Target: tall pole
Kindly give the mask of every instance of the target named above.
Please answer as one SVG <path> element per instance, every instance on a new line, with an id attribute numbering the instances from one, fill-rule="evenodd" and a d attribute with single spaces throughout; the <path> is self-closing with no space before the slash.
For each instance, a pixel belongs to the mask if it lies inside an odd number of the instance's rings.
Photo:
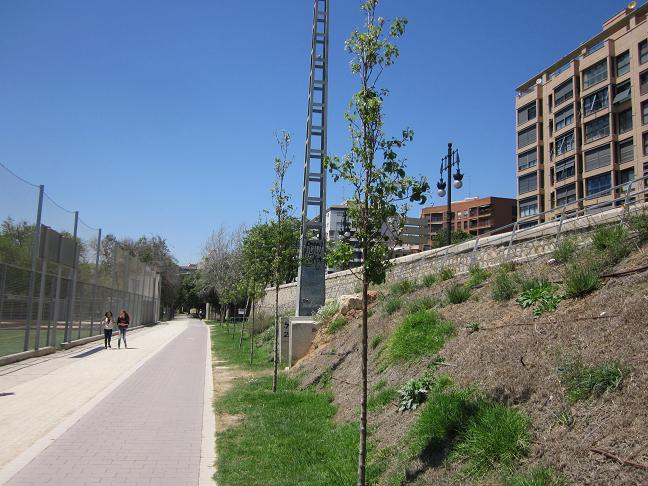
<path id="1" fill-rule="evenodd" d="M 452 143 L 448 143 L 447 166 L 447 183 L 448 187 L 447 194 L 447 216 L 448 220 L 447 233 L 447 244 L 450 245 L 452 244 L 451 238 L 452 230 L 452 219 L 451 196 L 451 191 L 452 187 L 451 180 L 451 172 L 453 156 L 452 149 Z"/>
<path id="2" fill-rule="evenodd" d="M 75 214 L 73 238 L 74 250 L 74 261 L 72 271 L 71 291 L 68 286 L 68 296 L 66 318 L 66 322 L 64 334 L 64 338 L 65 342 L 70 342 L 72 338 L 71 329 L 74 323 L 74 308 L 76 297 L 77 278 L 80 250 L 77 238 L 78 232 L 79 213 L 77 210 Z"/>
<path id="3" fill-rule="evenodd" d="M 41 222 L 44 191 L 44 185 L 39 185 L 39 196 L 36 223 L 32 243 L 31 268 L 29 284 L 27 310 L 27 314 L 25 322 L 24 344 L 23 348 L 25 352 L 29 349 L 30 341 L 30 330 L 33 317 L 33 302 L 35 286 L 37 259 L 40 247 L 40 240 Z"/>

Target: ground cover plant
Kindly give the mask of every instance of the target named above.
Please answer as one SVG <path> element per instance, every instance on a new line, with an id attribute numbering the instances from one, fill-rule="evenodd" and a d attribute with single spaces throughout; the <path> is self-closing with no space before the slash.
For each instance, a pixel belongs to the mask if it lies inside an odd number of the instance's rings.
<path id="1" fill-rule="evenodd" d="M 440 305 L 439 301 L 429 296 L 425 296 L 414 299 L 407 303 L 407 308 L 409 313 L 412 314 L 424 310 L 431 309 Z"/>
<path id="2" fill-rule="evenodd" d="M 568 265 L 565 272 L 564 286 L 566 298 L 577 298 L 582 297 L 600 288 L 601 284 L 598 267 L 595 261 L 582 260 Z"/>
<path id="3" fill-rule="evenodd" d="M 438 276 L 434 274 L 428 274 L 423 277 L 422 282 L 423 286 L 428 287 L 430 287 L 434 285 L 438 280 Z"/>
<path id="4" fill-rule="evenodd" d="M 459 304 L 464 302 L 468 300 L 471 295 L 471 291 L 469 287 L 460 284 L 456 284 L 447 290 L 446 294 L 448 302 L 452 304 Z"/>
<path id="5" fill-rule="evenodd" d="M 416 285 L 413 281 L 405 279 L 406 280 L 401 280 L 394 283 L 389 287 L 391 294 L 395 296 L 401 296 L 409 294 L 416 290 Z"/>
<path id="6" fill-rule="evenodd" d="M 444 269 L 443 267 L 439 273 L 439 278 L 443 281 L 445 281 L 453 278 L 454 276 L 454 271 L 449 267 L 445 267 Z"/>
<path id="7" fill-rule="evenodd" d="M 490 276 L 490 272 L 482 268 L 478 265 L 472 265 L 469 269 L 469 279 L 467 284 L 470 288 L 474 288 L 487 280 Z"/>
<path id="8" fill-rule="evenodd" d="M 386 313 L 390 315 L 398 311 L 402 306 L 402 301 L 401 297 L 396 297 L 392 296 L 385 299 L 383 303 L 383 308 Z"/>
<path id="9" fill-rule="evenodd" d="M 598 397 L 604 394 L 620 389 L 630 372 L 628 368 L 618 361 L 607 361 L 596 365 L 590 366 L 585 365 L 580 357 L 572 355 L 567 355 L 563 360 L 558 370 L 561 383 L 566 390 L 568 399 L 573 402 L 591 397 Z"/>
<path id="10" fill-rule="evenodd" d="M 250 336 L 246 334 L 243 335 L 243 346 L 239 347 L 239 339 L 233 339 L 234 334 L 228 332 L 227 328 L 223 326 L 215 321 L 206 321 L 210 328 L 212 347 L 212 351 L 217 354 L 219 360 L 225 361 L 228 365 L 237 366 L 246 370 L 262 370 L 272 368 L 271 356 L 272 352 L 272 340 L 274 333 L 274 328 L 268 328 L 261 336 L 267 336 L 267 339 L 258 338 L 254 341 L 259 350 L 255 352 L 252 365 L 249 360 L 250 360 L 248 351 Z"/>
<path id="11" fill-rule="evenodd" d="M 648 214 L 643 214 L 641 215 L 634 216 L 629 219 L 629 225 L 630 229 L 636 233 L 638 239 L 638 243 L 642 244 L 648 241 Z"/>
<path id="12" fill-rule="evenodd" d="M 630 253 L 629 235 L 626 228 L 619 224 L 618 225 L 606 226 L 597 229 L 592 236 L 592 246 L 594 250 L 598 252 L 603 267 L 611 267 L 618 263 Z"/>
<path id="13" fill-rule="evenodd" d="M 328 327 L 327 331 L 329 334 L 333 334 L 340 330 L 342 328 L 347 325 L 348 321 L 344 316 L 337 316 L 336 318 L 331 321 Z"/>
<path id="14" fill-rule="evenodd" d="M 450 378 L 443 374 L 439 378 L 435 378 L 429 370 L 419 377 L 412 379 L 407 382 L 398 390 L 399 404 L 399 411 L 402 412 L 409 410 L 414 410 L 427 400 L 428 394 L 433 390 L 441 390 L 445 387 L 451 384 Z"/>
<path id="15" fill-rule="evenodd" d="M 565 486 L 566 484 L 563 478 L 548 467 L 544 466 L 538 466 L 525 472 L 511 473 L 505 475 L 503 481 L 503 486 Z"/>
<path id="16" fill-rule="evenodd" d="M 500 268 L 495 274 L 494 278 L 491 285 L 491 295 L 494 300 L 499 301 L 506 301 L 511 299 L 517 294 L 517 283 L 515 280 L 515 274 Z"/>
<path id="17" fill-rule="evenodd" d="M 380 411 L 398 398 L 398 393 L 393 387 L 388 387 L 385 380 L 380 380 L 373 388 L 373 393 L 369 396 L 367 405 L 368 411 Z"/>
<path id="18" fill-rule="evenodd" d="M 557 244 L 553 252 L 553 258 L 560 263 L 566 263 L 572 260 L 578 248 L 576 241 L 572 238 L 562 238 Z"/>
<path id="19" fill-rule="evenodd" d="M 324 305 L 315 313 L 314 318 L 315 323 L 319 325 L 327 325 L 339 311 L 339 303 L 336 299 Z"/>
<path id="20" fill-rule="evenodd" d="M 539 317 L 545 313 L 553 311 L 557 308 L 563 297 L 558 292 L 558 288 L 547 281 L 538 281 L 538 285 L 524 290 L 516 300 L 519 305 L 524 308 L 532 308 L 532 312 L 535 317 Z"/>
<path id="21" fill-rule="evenodd" d="M 407 316 L 403 320 L 396 328 L 387 341 L 386 349 L 383 355 L 386 360 L 387 364 L 411 362 L 424 356 L 436 354 L 443 346 L 447 338 L 454 334 L 454 328 L 453 324 L 444 320 L 434 309 L 417 312 Z"/>

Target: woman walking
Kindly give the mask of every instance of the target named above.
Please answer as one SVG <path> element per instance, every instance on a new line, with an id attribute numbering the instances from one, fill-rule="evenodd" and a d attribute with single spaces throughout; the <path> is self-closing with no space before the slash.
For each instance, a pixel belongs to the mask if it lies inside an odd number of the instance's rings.
<path id="1" fill-rule="evenodd" d="M 104 339 L 105 349 L 111 348 L 111 339 L 114 328 L 114 324 L 113 315 L 111 311 L 107 311 L 103 320 Z"/>
<path id="2" fill-rule="evenodd" d="M 127 348 L 126 335 L 127 329 L 129 325 L 130 321 L 130 317 L 126 310 L 122 309 L 118 317 L 117 322 L 119 332 L 118 345 L 120 349 L 122 338 L 124 343 L 125 348 Z"/>

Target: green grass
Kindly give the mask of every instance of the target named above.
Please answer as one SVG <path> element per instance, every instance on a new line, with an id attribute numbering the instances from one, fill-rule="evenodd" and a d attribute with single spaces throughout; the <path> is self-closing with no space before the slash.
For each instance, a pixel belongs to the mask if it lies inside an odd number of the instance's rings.
<path id="1" fill-rule="evenodd" d="M 428 296 L 425 296 L 414 299 L 407 303 L 407 308 L 409 313 L 412 314 L 423 310 L 427 310 L 439 306 L 440 302 L 438 300 Z"/>
<path id="2" fill-rule="evenodd" d="M 548 278 L 541 276 L 532 276 L 518 275 L 517 278 L 521 291 L 523 292 L 534 289 L 547 287 L 551 286 L 551 282 Z"/>
<path id="3" fill-rule="evenodd" d="M 443 281 L 445 281 L 453 278 L 454 276 L 454 272 L 451 268 L 447 267 L 444 267 L 439 273 L 439 278 Z"/>
<path id="4" fill-rule="evenodd" d="M 339 310 L 339 304 L 337 300 L 327 303 L 319 308 L 314 316 L 314 320 L 316 324 L 322 325 L 326 325 L 332 320 L 335 315 Z"/>
<path id="5" fill-rule="evenodd" d="M 422 282 L 425 287 L 432 287 L 438 280 L 438 279 L 437 275 L 433 274 L 428 274 L 423 277 L 423 278 Z"/>
<path id="6" fill-rule="evenodd" d="M 503 480 L 503 486 L 565 486 L 566 483 L 563 478 L 557 474 L 548 467 L 544 466 L 537 466 L 525 472 L 512 473 L 505 476 Z"/>
<path id="7" fill-rule="evenodd" d="M 334 334 L 345 326 L 347 325 L 348 321 L 344 316 L 337 316 L 329 325 L 327 331 L 330 334 Z"/>
<path id="8" fill-rule="evenodd" d="M 22 330 L 0 329 L 0 356 L 3 356 L 11 354 L 19 353 L 23 351 L 25 333 L 24 329 Z M 33 335 L 31 340 L 33 343 Z"/>
<path id="9" fill-rule="evenodd" d="M 413 281 L 405 279 L 394 283 L 390 287 L 390 293 L 395 296 L 401 296 L 409 294 L 416 290 L 416 285 Z"/>
<path id="10" fill-rule="evenodd" d="M 565 295 L 569 298 L 578 298 L 589 294 L 598 289 L 601 285 L 597 265 L 593 262 L 583 261 L 581 262 L 575 262 L 571 264 L 566 268 L 564 281 Z"/>
<path id="11" fill-rule="evenodd" d="M 613 225 L 599 228 L 595 231 L 592 237 L 592 246 L 599 254 L 603 267 L 609 267 L 613 266 L 618 263 L 630 253 L 629 237 L 627 229 L 620 225 Z"/>
<path id="12" fill-rule="evenodd" d="M 470 288 L 459 284 L 457 284 L 452 287 L 448 289 L 446 294 L 448 302 L 452 304 L 458 304 L 462 303 L 466 301 L 470 298 L 471 294 Z"/>
<path id="13" fill-rule="evenodd" d="M 250 370 L 258 370 L 271 368 L 272 364 L 270 360 L 272 341 L 266 341 L 260 348 L 255 349 L 253 365 L 249 363 L 250 343 L 250 339 L 248 335 L 244 334 L 242 349 L 239 349 L 239 335 L 232 339 L 232 334 L 227 332 L 227 329 L 219 324 L 210 324 L 211 330 L 212 350 L 218 359 L 224 361 L 231 366 L 237 366 L 243 369 Z M 258 341 L 256 337 L 255 343 Z"/>
<path id="14" fill-rule="evenodd" d="M 641 215 L 633 216 L 628 221 L 630 229 L 637 234 L 639 244 L 642 244 L 648 241 L 648 214 L 643 214 Z"/>
<path id="15" fill-rule="evenodd" d="M 402 306 L 402 301 L 401 297 L 391 296 L 384 300 L 383 304 L 383 308 L 386 313 L 390 315 L 398 311 Z"/>
<path id="16" fill-rule="evenodd" d="M 561 383 L 566 390 L 568 399 L 572 402 L 591 397 L 599 397 L 604 394 L 615 391 L 621 388 L 624 381 L 630 373 L 629 369 L 617 361 L 608 361 L 592 366 L 586 366 L 579 356 L 566 356 L 558 370 Z"/>
<path id="17" fill-rule="evenodd" d="M 576 241 L 572 238 L 562 238 L 557 244 L 553 252 L 553 257 L 557 262 L 562 263 L 567 263 L 573 260 L 574 257 L 578 248 Z"/>
<path id="18" fill-rule="evenodd" d="M 376 335 L 371 338 L 370 345 L 371 349 L 376 349 L 384 339 L 384 336 L 380 335 Z"/>
<path id="19" fill-rule="evenodd" d="M 368 397 L 367 405 L 367 409 L 372 412 L 380 411 L 388 405 L 393 402 L 398 398 L 398 392 L 393 388 L 389 387 L 385 387 L 376 391 Z"/>
<path id="20" fill-rule="evenodd" d="M 218 483 L 230 486 L 253 486 L 315 484 L 327 485 L 332 484 L 340 485 L 355 484 L 356 480 L 358 433 L 356 424 L 337 424 L 332 420 L 335 410 L 330 393 L 317 393 L 311 390 L 299 390 L 297 382 L 281 376 L 277 393 L 271 393 L 271 377 L 241 381 L 214 405 L 216 412 L 243 416 L 242 421 L 232 428 L 217 433 L 218 454 L 216 479 Z"/>
<path id="21" fill-rule="evenodd" d="M 491 295 L 494 300 L 499 301 L 507 301 L 511 299 L 516 295 L 517 289 L 517 285 L 515 279 L 515 275 L 510 272 L 500 269 L 496 273 L 491 285 Z"/>
<path id="22" fill-rule="evenodd" d="M 473 288 L 488 280 L 491 274 L 486 270 L 482 268 L 478 265 L 474 265 L 469 268 L 469 279 L 467 284 L 469 288 Z"/>
<path id="23" fill-rule="evenodd" d="M 447 338 L 454 334 L 454 327 L 451 322 L 444 321 L 435 310 L 424 310 L 407 316 L 397 327 L 388 340 L 384 355 L 388 364 L 411 362 L 422 357 L 436 354 L 443 346 Z"/>

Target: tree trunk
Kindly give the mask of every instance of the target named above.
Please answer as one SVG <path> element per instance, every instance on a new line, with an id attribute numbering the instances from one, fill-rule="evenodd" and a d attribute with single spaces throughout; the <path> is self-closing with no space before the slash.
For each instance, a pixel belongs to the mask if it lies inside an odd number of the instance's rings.
<path id="1" fill-rule="evenodd" d="M 368 367 L 368 290 L 368 280 L 366 266 L 363 270 L 363 282 L 362 299 L 363 303 L 362 326 L 361 363 L 361 371 L 362 375 L 361 388 L 361 403 L 360 426 L 359 451 L 358 460 L 358 486 L 365 486 L 365 481 L 367 441 L 367 397 Z M 363 248 L 364 260 L 366 263 L 366 253 Z"/>
<path id="2" fill-rule="evenodd" d="M 277 283 L 275 287 L 276 292 L 275 299 L 275 330 L 274 334 L 273 371 L 273 376 L 272 391 L 277 392 L 278 369 L 279 355 L 279 310 L 278 306 L 279 296 L 279 286 Z M 275 281 L 278 282 L 278 279 Z"/>
<path id="3" fill-rule="evenodd" d="M 255 322 L 255 302 L 253 298 L 252 303 L 252 310 L 251 308 L 252 318 L 251 328 L 250 339 L 250 362 L 251 366 L 253 364 L 254 348 L 254 344 Z"/>

